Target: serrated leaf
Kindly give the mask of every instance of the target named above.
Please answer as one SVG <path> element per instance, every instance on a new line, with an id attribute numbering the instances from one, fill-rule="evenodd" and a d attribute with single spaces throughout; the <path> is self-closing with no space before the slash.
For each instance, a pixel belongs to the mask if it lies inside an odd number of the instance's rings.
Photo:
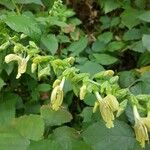
<path id="1" fill-rule="evenodd" d="M 115 41 L 108 44 L 108 51 L 111 51 L 112 52 L 120 50 L 124 48 L 125 44 L 123 42 L 119 41 Z"/>
<path id="2" fill-rule="evenodd" d="M 91 74 L 91 76 L 94 75 L 94 74 L 104 70 L 106 70 L 102 67 L 104 66 L 102 66 L 97 63 L 90 61 L 86 61 L 84 64 L 76 66 L 78 67 L 76 68 L 79 68 L 81 72 L 86 73 L 86 72 Z"/>
<path id="3" fill-rule="evenodd" d="M 110 129 L 106 128 L 103 122 L 100 121 L 100 122 L 95 123 L 90 126 L 84 131 L 82 135 L 85 142 L 92 146 L 93 150 L 128 150 L 133 148 L 135 140 L 133 130 L 125 123 L 120 121 L 116 121 L 115 126 L 114 128 Z M 125 146 L 120 146 L 123 145 Z"/>
<path id="4" fill-rule="evenodd" d="M 31 142 L 27 139 L 23 137 L 18 133 L 17 134 L 16 130 L 9 128 L 11 127 L 7 127 L 5 128 L 1 128 L 0 131 L 0 149 L 3 150 L 26 150 L 30 143 Z"/>
<path id="5" fill-rule="evenodd" d="M 103 65 L 110 65 L 115 63 L 119 60 L 118 59 L 108 54 L 99 54 L 96 53 L 92 55 L 95 57 L 97 63 L 99 63 Z"/>
<path id="6" fill-rule="evenodd" d="M 34 3 L 35 4 L 42 5 L 42 1 L 40 0 L 14 0 L 15 3 L 22 4 L 29 4 Z"/>
<path id="7" fill-rule="evenodd" d="M 17 32 L 22 32 L 27 35 L 33 38 L 34 39 L 38 40 L 40 38 L 41 34 L 41 30 L 38 24 L 35 19 L 25 15 L 17 15 L 9 13 L 9 14 L 4 17 L 3 19 L 6 24 L 13 30 Z"/>
<path id="8" fill-rule="evenodd" d="M 56 140 L 59 145 L 61 150 L 92 150 L 90 146 L 90 145 L 87 144 L 80 139 L 80 135 L 75 129 L 65 126 L 61 127 L 60 127 L 56 129 L 55 129 L 53 134 L 52 137 L 54 140 L 55 142 Z"/>
<path id="9" fill-rule="evenodd" d="M 57 111 L 52 110 L 50 107 L 51 106 L 45 106 L 47 105 L 41 107 L 41 115 L 44 120 L 46 125 L 49 126 L 60 125 L 71 121 L 72 120 L 72 116 L 68 111 L 64 109 L 60 109 Z"/>
<path id="10" fill-rule="evenodd" d="M 143 45 L 150 53 L 150 34 L 144 34 L 142 38 Z"/>
<path id="11" fill-rule="evenodd" d="M 3 5 L 9 9 L 13 10 L 15 8 L 11 0 L 0 0 L 0 4 Z"/>
<path id="12" fill-rule="evenodd" d="M 141 39 L 142 35 L 141 31 L 142 30 L 138 29 L 132 28 L 134 29 L 129 30 L 126 32 L 125 33 L 123 36 L 123 40 L 127 41 L 132 40 L 134 40 Z"/>
<path id="13" fill-rule="evenodd" d="M 126 8 L 122 14 L 121 13 L 122 23 L 130 29 L 131 29 L 135 26 L 139 24 L 141 22 L 138 20 L 138 16 L 142 13 L 140 11 L 132 8 L 128 8 L 127 10 Z"/>
<path id="14" fill-rule="evenodd" d="M 105 0 L 103 1 L 104 5 L 103 3 L 104 7 L 105 8 L 103 8 L 105 13 L 108 13 L 120 7 L 120 5 L 117 1 L 113 0 Z"/>
<path id="15" fill-rule="evenodd" d="M 58 41 L 55 35 L 51 34 L 50 34 L 46 36 L 42 36 L 41 40 L 41 44 L 44 45 L 44 46 L 53 56 L 55 54 L 58 48 Z"/>
<path id="16" fill-rule="evenodd" d="M 19 98 L 16 94 L 8 93 L 6 94 L 5 92 L 4 94 L 1 98 L 0 107 L 0 125 L 4 125 L 9 123 L 14 117 L 15 119 L 15 109 L 16 109 L 15 107 L 16 103 Z"/>
<path id="17" fill-rule="evenodd" d="M 71 44 L 67 49 L 69 49 L 67 50 L 72 52 L 72 55 L 76 56 L 77 55 L 83 51 L 86 47 L 88 43 L 88 41 L 87 37 L 82 37 L 78 40 L 80 41 L 76 41 L 72 43 Z"/>
<path id="18" fill-rule="evenodd" d="M 25 115 L 23 116 L 22 116 L 18 118 L 15 119 L 12 123 L 13 127 L 24 137 L 28 139 L 36 141 L 40 140 L 43 136 L 44 130 L 44 122 L 42 118 L 40 117 L 42 116 L 36 115 L 28 115 L 30 116 Z"/>
<path id="19" fill-rule="evenodd" d="M 147 11 L 145 12 L 138 17 L 139 19 L 145 21 L 146 22 L 150 22 L 150 11 Z"/>
<path id="20" fill-rule="evenodd" d="M 53 141 L 49 139 L 43 139 L 45 140 L 37 141 L 32 141 L 30 145 L 27 149 L 28 150 L 49 150 L 47 149 L 56 150 L 60 150 L 60 148 L 57 142 L 55 141 Z"/>

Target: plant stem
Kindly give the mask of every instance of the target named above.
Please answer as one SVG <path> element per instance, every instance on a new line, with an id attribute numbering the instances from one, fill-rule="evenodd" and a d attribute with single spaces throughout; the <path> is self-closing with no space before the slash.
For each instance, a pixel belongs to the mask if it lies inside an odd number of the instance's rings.
<path id="1" fill-rule="evenodd" d="M 100 96 L 99 91 L 98 93 L 96 90 L 95 95 L 98 101 L 101 101 L 102 99 L 101 94 Z"/>
<path id="2" fill-rule="evenodd" d="M 20 15 L 20 11 L 18 7 L 14 1 L 15 0 L 11 0 L 16 10 L 18 15 Z"/>

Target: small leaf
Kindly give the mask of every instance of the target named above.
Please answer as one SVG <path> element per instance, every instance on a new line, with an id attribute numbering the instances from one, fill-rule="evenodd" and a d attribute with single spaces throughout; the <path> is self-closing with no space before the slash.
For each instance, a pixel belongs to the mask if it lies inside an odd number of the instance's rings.
<path id="1" fill-rule="evenodd" d="M 38 91 L 42 92 L 46 92 L 51 90 L 51 88 L 50 84 L 46 84 L 42 83 L 44 84 L 39 84 L 37 88 L 38 88 Z"/>
<path id="2" fill-rule="evenodd" d="M 149 52 L 150 50 L 150 34 L 144 34 L 142 38 L 143 45 Z"/>
<path id="3" fill-rule="evenodd" d="M 115 63 L 119 60 L 118 59 L 108 54 L 99 54 L 96 53 L 92 55 L 95 57 L 97 63 L 99 63 L 103 65 L 110 65 Z"/>
<path id="4" fill-rule="evenodd" d="M 80 41 L 76 41 L 71 44 L 68 48 L 67 48 L 69 52 L 70 50 L 73 54 L 72 55 L 76 56 L 77 55 L 83 51 L 86 47 L 88 43 L 88 41 L 87 37 L 82 37 L 78 40 Z"/>
<path id="5" fill-rule="evenodd" d="M 90 61 L 86 61 L 84 64 L 76 66 L 78 67 L 76 68 L 79 68 L 82 73 L 87 73 L 85 72 L 92 74 L 90 75 L 94 75 L 94 74 L 104 70 L 106 70 L 102 67 L 104 66 L 102 66 L 97 63 Z"/>
<path id="6" fill-rule="evenodd" d="M 123 42 L 119 41 L 115 41 L 108 44 L 108 51 L 111 51 L 112 52 L 120 50 L 124 48 L 125 44 Z"/>
<path id="7" fill-rule="evenodd" d="M 72 116 L 68 111 L 64 109 L 60 109 L 57 111 L 52 110 L 50 107 L 51 106 L 45 106 L 47 105 L 41 107 L 41 115 L 45 122 L 47 126 L 49 126 L 60 125 L 71 121 L 72 120 Z"/>
<path id="8" fill-rule="evenodd" d="M 4 85 L 6 85 L 2 78 L 0 78 L 0 91 Z"/>
<path id="9" fill-rule="evenodd" d="M 46 36 L 42 36 L 41 40 L 41 44 L 44 45 L 44 46 L 53 56 L 55 54 L 58 48 L 58 42 L 56 37 L 54 36 L 56 35 L 50 34 Z"/>
<path id="10" fill-rule="evenodd" d="M 13 127 L 24 137 L 28 139 L 36 141 L 40 140 L 43 136 L 44 130 L 44 122 L 42 118 L 38 115 L 28 115 L 30 116 L 25 115 L 23 116 L 22 116 L 18 118 L 15 119 L 12 123 Z"/>

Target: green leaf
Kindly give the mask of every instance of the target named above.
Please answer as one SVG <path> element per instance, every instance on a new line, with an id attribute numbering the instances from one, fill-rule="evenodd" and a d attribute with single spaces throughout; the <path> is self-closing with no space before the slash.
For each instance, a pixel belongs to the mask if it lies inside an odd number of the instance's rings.
<path id="1" fill-rule="evenodd" d="M 27 150 L 49 150 L 47 149 L 56 150 L 60 150 L 60 148 L 57 142 L 55 141 L 53 141 L 49 139 L 43 139 L 45 140 L 37 141 L 32 141 L 30 145 Z"/>
<path id="2" fill-rule="evenodd" d="M 146 22 L 150 22 L 150 11 L 147 11 L 145 12 L 138 17 L 139 19 Z"/>
<path id="3" fill-rule="evenodd" d="M 26 150 L 30 143 L 31 142 L 27 139 L 23 137 L 13 129 L 11 127 L 7 127 L 5 128 L 0 128 L 0 149 L 3 150 Z"/>
<path id="4" fill-rule="evenodd" d="M 106 44 L 110 42 L 113 38 L 113 33 L 111 32 L 103 32 L 105 33 L 101 34 L 97 37 L 99 41 L 104 42 Z"/>
<path id="5" fill-rule="evenodd" d="M 0 4 L 3 5 L 9 9 L 13 10 L 15 8 L 11 0 L 0 0 Z"/>
<path id="6" fill-rule="evenodd" d="M 99 54 L 96 53 L 92 55 L 95 57 L 97 63 L 99 63 L 103 65 L 110 65 L 115 63 L 119 60 L 118 59 L 108 54 Z"/>
<path id="7" fill-rule="evenodd" d="M 0 91 L 2 88 L 5 84 L 5 83 L 1 77 L 0 80 Z"/>
<path id="8" fill-rule="evenodd" d="M 141 22 L 138 20 L 138 16 L 142 13 L 140 11 L 132 8 L 127 8 L 129 9 L 125 9 L 123 13 L 121 14 L 122 22 L 124 25 L 130 29 L 131 29 L 135 26 L 139 24 Z"/>
<path id="9" fill-rule="evenodd" d="M 113 0 L 102 0 L 103 8 L 105 13 L 108 13 L 120 7 L 120 5 L 117 1 Z"/>
<path id="10" fill-rule="evenodd" d="M 136 42 L 135 42 L 131 45 L 129 46 L 129 50 L 130 49 L 136 52 L 143 53 L 146 51 L 145 47 L 143 45 L 141 40 Z"/>
<path id="11" fill-rule="evenodd" d="M 19 98 L 19 96 L 18 95 L 7 92 L 8 93 L 4 93 L 0 99 L 1 99 L 0 104 L 0 125 L 4 125 L 9 123 L 14 117 L 15 119 L 15 111 L 16 107 L 15 109 L 16 105 L 15 107 L 17 101 Z"/>
<path id="12" fill-rule="evenodd" d="M 39 84 L 37 88 L 38 88 L 38 91 L 42 92 L 46 92 L 51 90 L 51 88 L 50 84 L 46 84 L 42 83 L 44 84 Z"/>
<path id="13" fill-rule="evenodd" d="M 71 44 L 71 45 L 67 48 L 69 52 L 70 51 L 73 53 L 71 54 L 75 56 L 80 54 L 86 47 L 88 43 L 88 41 L 87 37 L 82 37 L 78 40 L 80 41 L 76 41 L 72 43 Z"/>
<path id="14" fill-rule="evenodd" d="M 44 45 L 44 46 L 53 56 L 55 54 L 58 48 L 58 42 L 56 36 L 54 34 L 50 34 L 46 36 L 42 36 L 41 40 L 41 44 Z"/>
<path id="15" fill-rule="evenodd" d="M 22 4 L 28 4 L 35 3 L 33 4 L 43 5 L 41 0 L 14 0 L 15 3 Z"/>
<path id="16" fill-rule="evenodd" d="M 150 53 L 148 52 L 146 52 L 142 54 L 139 59 L 137 65 L 138 63 L 138 67 L 143 66 L 144 66 L 150 63 Z"/>
<path id="17" fill-rule="evenodd" d="M 50 107 L 51 106 L 45 106 L 47 105 L 41 107 L 41 115 L 44 120 L 46 125 L 49 126 L 60 125 L 71 121 L 72 120 L 72 116 L 68 111 L 64 109 L 60 109 L 57 111 L 52 110 Z"/>
<path id="18" fill-rule="evenodd" d="M 85 107 L 80 115 L 81 116 L 83 117 L 83 122 L 90 122 L 91 121 L 93 112 L 92 111 L 93 108 L 91 107 Z"/>
<path id="19" fill-rule="evenodd" d="M 128 41 L 132 40 L 136 40 L 141 39 L 142 35 L 141 31 L 142 30 L 138 29 L 132 28 L 134 29 L 129 30 L 126 32 L 125 33 L 123 37 L 123 40 Z"/>
<path id="20" fill-rule="evenodd" d="M 84 64 L 76 66 L 78 67 L 76 68 L 79 68 L 82 73 L 86 73 L 86 72 L 91 74 L 91 76 L 95 74 L 96 73 L 101 72 L 99 71 L 103 71 L 106 70 L 102 67 L 104 66 L 102 66 L 97 63 L 90 61 L 86 61 Z"/>
<path id="21" fill-rule="evenodd" d="M 124 88 L 125 88 L 131 85 L 135 80 L 136 79 L 135 74 L 133 71 L 123 71 L 119 73 L 119 82 L 121 87 Z"/>
<path id="22" fill-rule="evenodd" d="M 143 45 L 149 52 L 150 50 L 150 34 L 144 34 L 142 38 Z"/>
<path id="23" fill-rule="evenodd" d="M 17 15 L 10 13 L 7 15 L 6 15 L 3 19 L 6 24 L 13 30 L 17 32 L 22 32 L 27 35 L 34 39 L 38 40 L 40 38 L 41 34 L 41 30 L 38 24 L 34 18 L 32 17 L 31 17 L 24 15 Z"/>
<path id="24" fill-rule="evenodd" d="M 75 129 L 65 126 L 61 127 L 60 127 L 56 129 L 55 129 L 53 134 L 52 137 L 54 140 L 55 142 L 56 140 L 59 145 L 61 150 L 92 150 L 91 147 L 80 139 L 80 134 Z"/>
<path id="25" fill-rule="evenodd" d="M 42 137 L 43 139 L 44 127 L 44 122 L 42 118 L 40 117 L 42 116 L 36 115 L 28 115 L 30 116 L 25 115 L 23 116 L 22 116 L 18 118 L 15 119 L 12 123 L 13 127 L 24 137 L 31 140 L 37 141 L 41 139 Z"/>
<path id="26" fill-rule="evenodd" d="M 114 128 L 110 129 L 106 128 L 104 123 L 102 122 L 95 123 L 88 127 L 83 133 L 83 138 L 85 142 L 92 146 L 93 150 L 106 150 L 104 149 L 111 150 L 118 150 L 121 148 L 121 150 L 128 150 L 133 148 L 135 140 L 133 132 L 131 128 L 125 123 L 120 121 L 116 121 L 115 126 Z M 122 147 L 119 146 L 123 145 Z"/>
<path id="27" fill-rule="evenodd" d="M 119 41 L 115 41 L 108 44 L 108 51 L 111 51 L 112 52 L 120 50 L 124 48 L 125 44 L 123 42 Z"/>

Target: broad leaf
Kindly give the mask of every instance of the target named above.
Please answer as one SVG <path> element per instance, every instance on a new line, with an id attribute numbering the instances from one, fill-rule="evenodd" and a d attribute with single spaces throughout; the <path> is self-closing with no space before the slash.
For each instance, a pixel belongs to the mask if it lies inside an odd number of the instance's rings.
<path id="1" fill-rule="evenodd" d="M 44 130 L 44 122 L 42 118 L 40 117 L 42 116 L 36 115 L 28 115 L 30 116 L 25 115 L 23 116 L 22 116 L 18 118 L 15 119 L 12 123 L 13 127 L 24 137 L 28 139 L 30 139 L 36 141 L 40 140 L 43 136 Z"/>
<path id="2" fill-rule="evenodd" d="M 0 128 L 0 149 L 3 150 L 26 150 L 30 143 L 31 142 L 27 139 L 23 137 L 15 130 L 10 127 L 5 127 L 7 128 Z"/>
<path id="3" fill-rule="evenodd" d="M 88 144 L 92 146 L 93 150 L 128 150 L 133 148 L 135 140 L 133 132 L 131 128 L 126 123 L 118 121 L 116 121 L 115 126 L 114 128 L 110 129 L 106 128 L 105 124 L 102 122 L 98 122 L 94 124 L 93 124 L 86 129 L 83 133 L 83 137 L 84 141 L 88 143 Z M 122 145 L 124 146 L 121 146 Z"/>
<path id="4" fill-rule="evenodd" d="M 47 105 L 41 107 L 41 115 L 44 120 L 46 125 L 49 126 L 60 125 L 71 121 L 72 120 L 72 116 L 68 111 L 64 109 L 60 109 L 57 111 L 52 110 L 48 105 L 46 106 Z"/>
<path id="5" fill-rule="evenodd" d="M 33 38 L 34 39 L 38 40 L 40 38 L 41 34 L 41 30 L 38 24 L 34 18 L 32 17 L 31 17 L 24 15 L 17 15 L 9 13 L 9 14 L 4 17 L 3 19 L 6 24 L 13 30 L 17 32 L 22 32 L 27 35 Z"/>

